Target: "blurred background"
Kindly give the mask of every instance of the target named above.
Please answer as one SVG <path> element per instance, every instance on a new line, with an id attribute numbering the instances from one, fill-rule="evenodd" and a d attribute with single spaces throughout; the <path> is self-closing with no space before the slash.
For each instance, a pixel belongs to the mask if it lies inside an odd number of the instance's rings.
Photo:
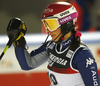
<path id="1" fill-rule="evenodd" d="M 97 63 L 99 75 L 100 78 L 100 0 L 39 0 L 41 1 L 33 0 L 0 0 L 0 53 L 2 52 L 8 40 L 8 38 L 6 34 L 6 29 L 8 25 L 10 19 L 15 18 L 13 17 L 18 17 L 26 23 L 27 29 L 26 39 L 29 46 L 29 52 L 32 50 L 37 48 L 44 42 L 47 35 L 44 27 L 42 24 L 41 20 L 41 16 L 44 9 L 47 5 L 53 2 L 60 1 L 65 1 L 69 2 L 75 6 L 78 11 L 79 15 L 77 25 L 78 28 L 77 29 L 82 32 L 82 41 L 86 43 L 92 51 Z M 47 63 L 44 64 L 38 68 L 35 69 L 30 71 L 22 71 L 15 57 L 14 50 L 14 48 L 12 47 L 10 48 L 9 48 L 3 58 L 0 62 L 0 85 L 3 86 L 49 86 L 50 83 L 46 72 L 47 68 L 46 70 Z"/>
<path id="2" fill-rule="evenodd" d="M 79 13 L 80 26 L 78 26 L 81 31 L 97 30 L 98 23 L 99 22 L 100 22 L 100 0 L 80 0 L 82 1 L 78 0 L 43 0 L 39 1 L 35 0 L 20 0 L 22 1 L 16 0 L 8 0 L 10 1 L 4 0 L 0 0 L 0 34 L 6 34 L 6 30 L 9 20 L 15 17 L 18 17 L 22 19 L 26 24 L 28 29 L 27 33 L 41 33 L 41 15 L 45 7 L 49 4 L 56 1 L 67 1 L 72 3 L 77 9 Z M 99 17 L 99 21 L 98 21 L 98 19 Z"/>
<path id="3" fill-rule="evenodd" d="M 6 34 L 6 30 L 9 20 L 15 17 L 18 17 L 22 19 L 20 20 L 23 20 L 26 24 L 28 29 L 27 33 L 41 33 L 41 16 L 42 12 L 46 6 L 52 2 L 54 1 L 52 0 L 43 0 L 39 1 L 35 0 L 8 0 L 10 1 L 4 0 L 0 0 L 0 30 L 1 28 L 0 34 Z"/>

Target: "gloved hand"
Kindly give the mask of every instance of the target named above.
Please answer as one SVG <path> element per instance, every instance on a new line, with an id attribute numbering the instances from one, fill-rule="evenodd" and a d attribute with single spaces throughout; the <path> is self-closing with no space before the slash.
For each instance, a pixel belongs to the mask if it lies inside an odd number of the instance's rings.
<path id="1" fill-rule="evenodd" d="M 26 41 L 24 37 L 21 37 L 20 39 L 13 42 L 13 46 L 16 47 L 24 47 L 25 49 Z"/>
<path id="2" fill-rule="evenodd" d="M 9 42 L 6 44 L 10 47 L 13 42 L 18 40 L 25 35 L 25 34 L 27 30 L 25 23 L 22 21 L 20 21 L 22 20 L 18 18 L 15 18 L 11 19 L 8 25 L 7 30 L 7 34 L 9 38 Z"/>
<path id="3" fill-rule="evenodd" d="M 22 21 L 20 34 L 19 35 L 15 41 L 19 40 L 22 36 L 23 38 L 26 33 L 27 29 L 27 28 L 24 22 Z"/>
<path id="4" fill-rule="evenodd" d="M 22 20 L 21 23 L 22 21 L 21 27 L 20 25 L 21 30 L 18 36 L 14 42 L 13 41 L 13 46 L 16 47 L 24 47 L 25 49 L 26 41 L 24 37 L 25 33 L 26 35 L 27 28 L 24 22 Z"/>

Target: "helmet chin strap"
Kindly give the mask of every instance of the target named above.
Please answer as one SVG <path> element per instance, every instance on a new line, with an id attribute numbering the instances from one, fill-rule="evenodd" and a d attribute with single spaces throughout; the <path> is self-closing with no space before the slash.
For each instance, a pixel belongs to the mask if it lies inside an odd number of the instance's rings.
<path id="1" fill-rule="evenodd" d="M 49 45 L 53 43 L 62 33 L 62 31 L 50 44 Z M 43 44 L 44 46 L 47 42 L 47 40 L 49 36 L 49 34 L 48 34 L 44 43 Z M 61 35 L 60 39 L 55 43 L 59 43 L 58 42 L 62 37 Z"/>
<path id="2" fill-rule="evenodd" d="M 69 29 L 71 30 L 67 30 L 69 31 L 63 33 L 61 30 L 61 33 L 48 45 L 52 44 L 62 33 L 62 35 L 56 43 L 60 43 L 64 40 L 64 36 L 72 30 L 73 30 L 75 26 L 73 26 Z M 43 44 L 44 46 L 47 42 L 47 40 L 50 34 L 48 34 L 44 43 Z"/>
<path id="3" fill-rule="evenodd" d="M 67 34 L 62 34 L 62 35 L 56 43 L 60 43 L 64 40 L 64 36 Z"/>
<path id="4" fill-rule="evenodd" d="M 46 38 L 44 43 L 41 44 L 45 45 L 47 42 L 47 40 L 49 36 L 49 33 Z"/>
<path id="5" fill-rule="evenodd" d="M 56 43 L 60 43 L 64 40 L 64 36 L 75 28 L 75 26 L 72 26 L 68 31 L 62 32 L 56 37 L 58 38 L 58 36 L 62 33 L 62 35 Z"/>

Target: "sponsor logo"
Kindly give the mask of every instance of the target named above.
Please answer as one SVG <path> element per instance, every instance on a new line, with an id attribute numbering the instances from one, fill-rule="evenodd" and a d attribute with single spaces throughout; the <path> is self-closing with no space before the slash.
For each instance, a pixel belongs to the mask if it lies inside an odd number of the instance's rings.
<path id="1" fill-rule="evenodd" d="M 93 82 L 94 86 L 98 86 L 98 84 L 96 75 L 96 71 L 90 71 L 92 72 Z"/>
<path id="2" fill-rule="evenodd" d="M 54 43 L 53 43 L 47 48 L 53 49 L 54 45 L 56 44 Z"/>
<path id="3" fill-rule="evenodd" d="M 74 52 L 71 50 L 70 49 L 66 55 L 66 57 L 71 58 Z"/>
<path id="4" fill-rule="evenodd" d="M 72 14 L 71 14 L 60 19 L 58 21 L 60 25 L 65 23 L 77 17 L 78 15 L 78 13 L 76 12 Z"/>
<path id="5" fill-rule="evenodd" d="M 67 11 L 66 11 L 62 13 L 61 12 L 60 16 L 63 16 L 71 12 Z"/>
<path id="6" fill-rule="evenodd" d="M 50 53 L 49 60 L 48 59 L 49 66 L 51 66 L 55 63 L 57 63 L 61 65 L 66 65 L 67 61 L 67 60 L 57 57 L 54 55 Z"/>
<path id="7" fill-rule="evenodd" d="M 94 62 L 94 60 L 89 57 L 90 58 L 86 59 L 86 67 L 88 67 L 88 66 L 93 64 Z"/>
<path id="8" fill-rule="evenodd" d="M 48 13 L 53 12 L 53 9 L 48 8 L 44 10 L 44 13 Z"/>
<path id="9" fill-rule="evenodd" d="M 72 42 L 71 41 L 71 40 L 69 40 L 63 44 L 63 46 L 67 45 Z"/>
<path id="10" fill-rule="evenodd" d="M 67 22 L 72 19 L 71 16 L 67 16 L 69 17 L 66 17 L 60 20 L 59 22 L 62 24 L 66 22 Z"/>

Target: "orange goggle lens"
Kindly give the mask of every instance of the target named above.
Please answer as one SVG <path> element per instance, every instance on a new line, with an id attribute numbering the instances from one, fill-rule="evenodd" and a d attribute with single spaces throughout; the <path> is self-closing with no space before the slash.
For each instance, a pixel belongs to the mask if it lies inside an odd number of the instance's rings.
<path id="1" fill-rule="evenodd" d="M 58 19 L 46 19 L 42 20 L 44 27 L 45 25 L 46 30 L 49 29 L 50 31 L 54 31 L 55 30 L 60 26 L 58 22 Z"/>

